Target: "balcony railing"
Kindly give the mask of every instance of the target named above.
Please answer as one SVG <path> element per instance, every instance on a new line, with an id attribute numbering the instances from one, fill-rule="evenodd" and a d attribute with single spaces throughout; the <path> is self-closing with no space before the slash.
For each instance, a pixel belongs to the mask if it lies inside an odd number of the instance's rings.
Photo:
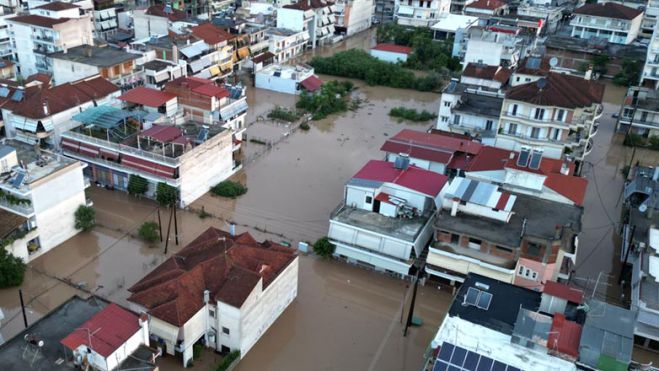
<path id="1" fill-rule="evenodd" d="M 25 217 L 31 217 L 34 213 L 34 208 L 30 203 L 29 205 L 21 204 L 10 203 L 4 199 L 0 198 L 0 207 L 19 214 Z"/>

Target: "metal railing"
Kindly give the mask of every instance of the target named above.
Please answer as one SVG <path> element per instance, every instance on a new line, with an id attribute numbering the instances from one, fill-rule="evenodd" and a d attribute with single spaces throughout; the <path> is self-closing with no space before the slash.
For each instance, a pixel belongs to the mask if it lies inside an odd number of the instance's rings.
<path id="1" fill-rule="evenodd" d="M 0 198 L 0 207 L 22 215 L 26 217 L 28 217 L 34 214 L 34 207 L 30 204 L 31 205 L 14 204 L 10 203 L 4 199 Z"/>

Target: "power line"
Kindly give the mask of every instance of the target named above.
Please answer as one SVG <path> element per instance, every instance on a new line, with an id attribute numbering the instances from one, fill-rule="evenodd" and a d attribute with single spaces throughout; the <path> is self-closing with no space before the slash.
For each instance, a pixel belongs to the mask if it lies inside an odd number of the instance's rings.
<path id="1" fill-rule="evenodd" d="M 613 228 L 612 226 L 609 230 L 605 231 L 600 239 L 594 246 L 594 247 L 590 252 L 584 259 L 584 260 L 580 262 L 576 267 L 575 265 L 575 271 L 579 269 L 583 264 L 587 262 L 590 257 L 600 248 L 602 243 L 607 236 L 608 236 L 609 232 L 612 232 Z"/>

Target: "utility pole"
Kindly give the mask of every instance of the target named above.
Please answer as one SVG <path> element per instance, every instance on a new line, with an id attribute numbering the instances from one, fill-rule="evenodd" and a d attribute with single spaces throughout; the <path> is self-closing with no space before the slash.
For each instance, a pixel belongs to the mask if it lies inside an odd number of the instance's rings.
<path id="1" fill-rule="evenodd" d="M 25 308 L 23 297 L 22 289 L 19 289 L 19 295 L 22 313 L 25 329 L 26 327 L 27 329 L 28 325 Z"/>
<path id="2" fill-rule="evenodd" d="M 176 204 L 174 204 L 172 205 L 173 209 L 174 220 L 175 238 L 175 242 L 178 247 L 179 244 L 179 239 L 177 221 L 177 215 L 176 211 L 177 209 Z"/>
<path id="3" fill-rule="evenodd" d="M 422 270 L 423 270 L 424 264 L 421 264 L 418 269 L 415 279 L 410 307 L 406 323 L 404 330 L 403 336 L 406 337 L 408 329 L 412 322 L 414 311 L 416 296 L 419 282 Z"/>
<path id="4" fill-rule="evenodd" d="M 157 210 L 158 223 L 159 231 L 160 241 L 163 242 L 162 228 L 161 223 L 160 207 L 158 207 Z"/>
<path id="5" fill-rule="evenodd" d="M 170 212 L 170 216 L 168 224 L 167 234 L 166 236 L 164 254 L 166 255 L 168 251 L 168 245 L 171 227 L 173 212 L 174 211 Z"/>

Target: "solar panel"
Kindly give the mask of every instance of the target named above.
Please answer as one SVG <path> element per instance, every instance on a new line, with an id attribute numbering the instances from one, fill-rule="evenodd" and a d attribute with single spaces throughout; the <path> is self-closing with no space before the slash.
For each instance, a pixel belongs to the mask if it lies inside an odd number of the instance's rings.
<path id="1" fill-rule="evenodd" d="M 525 167 L 528 165 L 530 154 L 530 150 L 527 148 L 522 148 L 519 155 L 517 163 L 517 166 L 521 167 Z"/>
<path id="2" fill-rule="evenodd" d="M 22 186 L 26 176 L 26 173 L 22 171 L 18 171 L 17 174 L 11 183 L 13 187 L 18 188 L 19 188 Z"/>
<path id="3" fill-rule="evenodd" d="M 10 90 L 8 88 L 4 87 L 0 87 L 0 97 L 7 97 L 9 94 Z"/>
<path id="4" fill-rule="evenodd" d="M 530 162 L 529 164 L 529 168 L 537 170 L 539 169 L 542 157 L 542 151 L 538 150 L 533 150 L 531 156 Z"/>
<path id="5" fill-rule="evenodd" d="M 531 58 L 528 58 L 526 65 L 527 68 L 532 69 L 538 69 L 540 65 L 541 59 L 539 58 L 533 57 L 529 57 Z"/>
<path id="6" fill-rule="evenodd" d="M 203 126 L 199 133 L 196 140 L 198 144 L 199 143 L 202 143 L 206 141 L 208 137 L 208 128 L 204 127 Z"/>
<path id="7" fill-rule="evenodd" d="M 520 371 L 520 369 L 480 354 L 452 344 L 444 341 L 432 371 Z"/>
<path id="8" fill-rule="evenodd" d="M 480 292 L 480 290 L 470 287 L 468 290 L 464 300 L 465 303 L 471 305 L 476 306 Z"/>
<path id="9" fill-rule="evenodd" d="M 19 102 L 23 99 L 24 94 L 23 90 L 16 90 L 11 98 L 12 101 Z"/>
<path id="10" fill-rule="evenodd" d="M 478 301 L 476 305 L 478 307 L 485 310 L 488 310 L 491 303 L 492 298 L 493 294 L 485 292 L 481 292 L 479 298 L 478 296 Z"/>

